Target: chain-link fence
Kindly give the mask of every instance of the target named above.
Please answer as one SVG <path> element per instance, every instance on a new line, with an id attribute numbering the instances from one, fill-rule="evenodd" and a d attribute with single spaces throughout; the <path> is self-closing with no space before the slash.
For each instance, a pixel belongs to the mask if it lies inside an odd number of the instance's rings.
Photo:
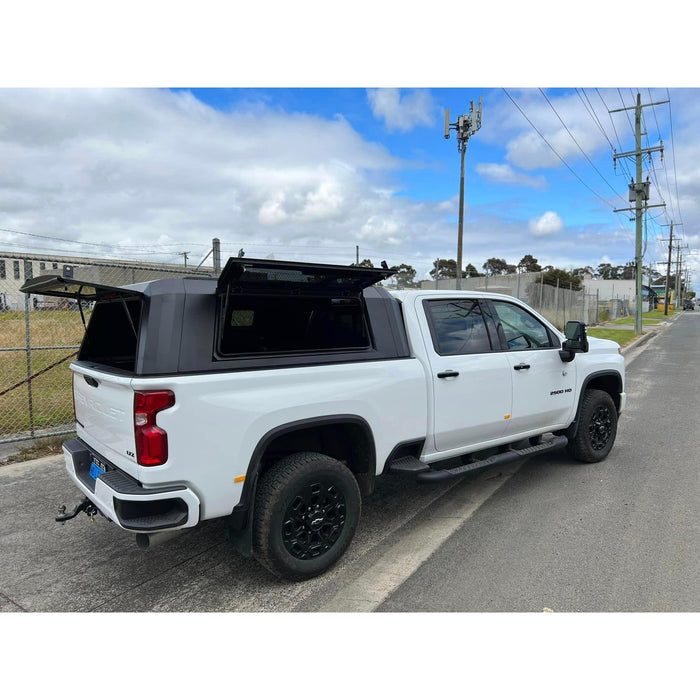
<path id="1" fill-rule="evenodd" d="M 469 290 L 505 294 L 519 298 L 562 330 L 567 320 L 580 320 L 589 325 L 602 323 L 635 313 L 635 297 L 619 296 L 609 299 L 601 299 L 599 293 L 592 294 L 585 291 L 545 283 L 543 273 L 527 273 L 467 278 L 462 280 L 462 290 Z M 443 280 L 422 282 L 421 287 L 425 289 L 456 289 L 456 279 Z"/>
<path id="2" fill-rule="evenodd" d="M 107 285 L 120 286 L 164 278 L 212 274 L 212 268 L 186 268 L 181 265 L 156 265 L 54 256 L 48 257 L 0 252 L 0 443 L 12 442 L 69 433 L 74 430 L 70 363 L 77 355 L 84 329 L 80 311 L 75 300 L 24 294 L 18 290 L 27 279 L 47 275 L 54 275 Z M 90 314 L 89 304 L 82 304 L 86 323 Z"/>

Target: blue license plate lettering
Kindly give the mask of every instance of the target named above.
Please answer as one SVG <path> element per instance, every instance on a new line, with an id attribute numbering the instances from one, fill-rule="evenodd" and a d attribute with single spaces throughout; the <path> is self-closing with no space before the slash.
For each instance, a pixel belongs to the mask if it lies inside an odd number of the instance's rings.
<path id="1" fill-rule="evenodd" d="M 99 475 L 105 473 L 105 469 L 101 467 L 92 461 L 89 473 L 91 478 L 96 480 Z"/>

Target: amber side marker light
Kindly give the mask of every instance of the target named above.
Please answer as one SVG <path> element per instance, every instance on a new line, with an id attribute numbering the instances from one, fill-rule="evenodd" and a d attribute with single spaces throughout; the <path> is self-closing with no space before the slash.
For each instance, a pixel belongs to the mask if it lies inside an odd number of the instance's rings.
<path id="1" fill-rule="evenodd" d="M 239 476 L 234 478 L 234 483 L 239 483 L 244 481 L 246 477 L 244 476 Z"/>

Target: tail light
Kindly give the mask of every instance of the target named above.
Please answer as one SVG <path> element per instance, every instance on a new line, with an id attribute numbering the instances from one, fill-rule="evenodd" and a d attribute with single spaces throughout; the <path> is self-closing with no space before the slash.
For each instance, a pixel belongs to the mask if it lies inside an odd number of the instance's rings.
<path id="1" fill-rule="evenodd" d="M 156 466 L 166 463 L 168 456 L 167 432 L 156 425 L 156 414 L 160 411 L 175 405 L 175 394 L 167 389 L 158 391 L 136 391 L 134 395 L 134 422 L 137 463 L 144 466 Z"/>

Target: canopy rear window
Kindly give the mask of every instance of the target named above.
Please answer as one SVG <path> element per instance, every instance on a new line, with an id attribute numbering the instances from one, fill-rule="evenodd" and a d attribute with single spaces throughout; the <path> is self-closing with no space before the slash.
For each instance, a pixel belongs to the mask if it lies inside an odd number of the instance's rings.
<path id="1" fill-rule="evenodd" d="M 227 263 L 218 280 L 217 293 L 242 292 L 258 294 L 293 294 L 335 296 L 356 296 L 364 289 L 395 274 L 395 270 L 380 268 L 372 268 L 265 260 L 230 258 Z"/>
<path id="2" fill-rule="evenodd" d="M 119 297 L 129 297 L 142 296 L 141 292 L 125 288 L 105 285 L 92 282 L 69 279 L 53 275 L 48 275 L 27 280 L 19 291 L 31 294 L 37 294 L 90 301 L 101 299 L 115 299 Z"/>

